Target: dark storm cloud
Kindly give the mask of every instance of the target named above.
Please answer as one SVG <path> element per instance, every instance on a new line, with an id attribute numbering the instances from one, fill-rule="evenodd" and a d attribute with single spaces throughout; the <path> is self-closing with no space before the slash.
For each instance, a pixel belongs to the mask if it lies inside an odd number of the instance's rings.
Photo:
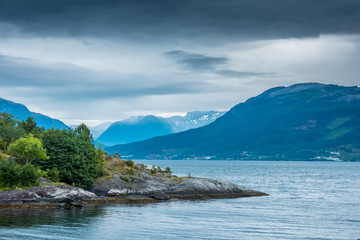
<path id="1" fill-rule="evenodd" d="M 26 0 L 0 0 L 0 21 L 5 29 L 10 29 L 12 25 L 18 28 L 21 33 L 48 36 L 85 36 L 106 37 L 110 36 L 126 38 L 142 41 L 158 41 L 173 38 L 195 38 L 214 42 L 222 38 L 229 41 L 238 39 L 303 37 L 316 36 L 320 34 L 355 33 L 360 33 L 360 1 L 356 0 L 236 0 L 179 0 L 175 1 L 161 0 Z"/>
<path id="2" fill-rule="evenodd" d="M 230 70 L 226 69 L 226 63 L 230 62 L 230 59 L 223 57 L 216 57 L 195 53 L 191 53 L 184 51 L 178 50 L 174 50 L 165 53 L 165 55 L 169 57 L 177 63 L 181 67 L 186 70 L 190 70 L 196 72 L 200 72 L 210 73 L 218 75 L 225 77 L 236 78 L 245 78 L 257 76 L 260 77 L 276 76 L 274 73 L 255 72 L 243 71 L 238 71 Z"/>

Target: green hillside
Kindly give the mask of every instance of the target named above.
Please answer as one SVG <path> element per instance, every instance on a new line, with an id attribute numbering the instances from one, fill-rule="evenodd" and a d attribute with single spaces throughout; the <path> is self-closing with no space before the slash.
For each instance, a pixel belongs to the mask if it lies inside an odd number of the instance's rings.
<path id="1" fill-rule="evenodd" d="M 106 149 L 109 153 L 117 152 L 123 155 L 129 155 L 133 158 L 179 159 L 190 158 L 282 160 L 310 160 L 314 159 L 360 161 L 360 87 L 348 87 L 315 83 L 293 85 L 288 87 L 279 87 L 271 89 L 234 107 L 222 117 L 210 125 L 180 133 L 154 138 L 145 141 L 128 144 L 112 146 Z"/>

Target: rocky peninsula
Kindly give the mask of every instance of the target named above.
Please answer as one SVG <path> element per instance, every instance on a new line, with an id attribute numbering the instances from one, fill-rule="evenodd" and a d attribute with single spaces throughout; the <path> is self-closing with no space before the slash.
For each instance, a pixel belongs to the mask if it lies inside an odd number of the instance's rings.
<path id="1" fill-rule="evenodd" d="M 92 204 L 101 204 L 114 202 L 123 203 L 144 203 L 169 200 L 172 199 L 193 199 L 226 198 L 264 196 L 268 194 L 258 191 L 249 189 L 229 182 L 212 179 L 191 177 L 178 177 L 172 174 L 170 169 L 162 169 L 158 167 L 135 163 L 129 160 L 125 161 L 117 158 L 113 158 L 106 163 L 104 176 L 96 179 L 94 186 L 90 189 L 85 190 L 81 188 L 62 183 L 55 183 L 43 178 L 39 179 L 39 186 L 28 188 L 16 189 L 0 192 L 0 208 L 64 208 L 81 207 Z"/>

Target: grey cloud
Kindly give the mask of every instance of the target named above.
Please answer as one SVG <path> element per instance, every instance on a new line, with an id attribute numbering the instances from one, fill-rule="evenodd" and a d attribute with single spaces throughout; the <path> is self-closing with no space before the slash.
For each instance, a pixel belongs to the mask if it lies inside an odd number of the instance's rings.
<path id="1" fill-rule="evenodd" d="M 215 71 L 216 74 L 227 77 L 239 78 L 258 77 L 272 77 L 276 76 L 276 74 L 271 72 L 257 72 L 241 71 L 225 70 Z"/>
<path id="2" fill-rule="evenodd" d="M 178 50 L 170 51 L 164 54 L 169 57 L 175 61 L 182 69 L 189 70 L 200 73 L 202 72 L 215 74 L 224 77 L 229 78 L 237 78 L 262 77 L 271 77 L 275 76 L 275 73 L 259 72 L 241 71 L 237 71 L 226 69 L 226 63 L 230 63 L 230 59 L 223 57 L 216 57 L 204 55 L 203 54 L 191 53 L 185 51 Z"/>
<path id="3" fill-rule="evenodd" d="M 217 42 L 220 38 L 227 41 L 237 41 L 241 38 L 260 39 L 318 36 L 320 34 L 345 34 L 360 33 L 360 1 L 356 0 L 290 0 L 229 0 L 225 1 L 215 0 L 181 0 L 176 1 L 158 0 L 124 0 L 120 1 L 112 0 L 33 0 L 0 0 L 0 22 L 9 29 L 13 26 L 17 27 L 21 33 L 48 36 L 74 36 L 117 37 L 126 38 L 137 41 L 157 42 L 163 40 L 174 40 L 186 38 L 198 38 L 202 40 Z"/>
<path id="4" fill-rule="evenodd" d="M 67 64 L 61 64 L 61 63 L 50 65 L 42 65 L 31 60 L 32 59 L 21 58 L 17 58 L 0 55 L 0 86 L 27 87 L 57 87 L 69 84 L 83 84 L 91 81 L 95 81 L 94 75 L 85 69 Z"/>
<path id="5" fill-rule="evenodd" d="M 0 55 L 0 87 L 23 87 L 31 89 L 32 93 L 36 92 L 44 96 L 48 96 L 63 101 L 86 100 L 98 100 L 116 98 L 132 98 L 153 95 L 163 95 L 189 93 L 207 91 L 211 86 L 200 80 L 188 82 L 183 79 L 169 79 L 165 76 L 161 76 L 129 75 L 113 75 L 72 66 L 58 64 L 54 65 L 41 65 L 32 63 L 31 60 L 14 58 Z"/>
<path id="6" fill-rule="evenodd" d="M 213 57 L 200 54 L 192 53 L 187 52 L 178 50 L 173 50 L 175 51 L 170 51 L 166 53 L 165 54 L 174 60 L 183 67 L 187 69 L 198 70 L 209 70 L 220 65 L 224 64 L 229 61 L 228 60 L 227 58 L 221 57 Z"/>

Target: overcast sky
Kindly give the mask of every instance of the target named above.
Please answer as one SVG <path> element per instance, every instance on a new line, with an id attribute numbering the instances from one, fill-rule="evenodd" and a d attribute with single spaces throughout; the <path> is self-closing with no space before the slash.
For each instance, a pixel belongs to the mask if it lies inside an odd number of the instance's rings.
<path id="1" fill-rule="evenodd" d="M 318 82 L 345 85 L 360 85 L 360 1 L 356 0 L 164 0 L 50 0 L 0 0 L 0 97 L 24 104 L 32 111 L 39 112 L 61 120 L 68 124 L 85 123 L 92 125 L 106 121 L 120 120 L 131 116 L 151 114 L 161 116 L 169 116 L 197 110 L 225 110 L 272 87 L 289 85 L 302 82 Z"/>

